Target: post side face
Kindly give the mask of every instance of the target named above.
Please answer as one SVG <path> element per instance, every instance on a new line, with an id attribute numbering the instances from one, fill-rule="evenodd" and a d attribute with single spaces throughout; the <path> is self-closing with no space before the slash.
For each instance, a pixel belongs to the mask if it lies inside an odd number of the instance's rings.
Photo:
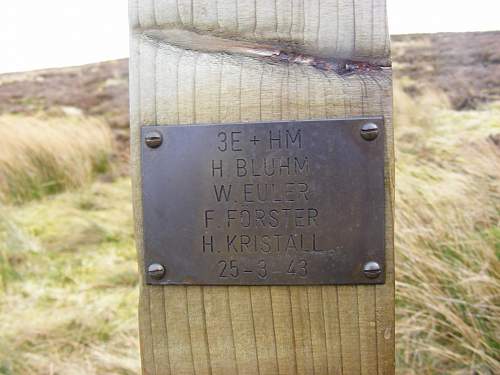
<path id="1" fill-rule="evenodd" d="M 391 72 L 389 68 L 360 70 L 347 75 L 305 64 L 285 62 L 279 63 L 233 54 L 209 53 L 179 48 L 165 41 L 156 41 L 144 36 L 144 28 L 155 26 L 185 28 L 188 24 L 191 5 L 179 0 L 179 13 L 172 12 L 170 1 L 140 1 L 131 1 L 131 60 L 130 64 L 132 173 L 134 193 L 134 210 L 140 269 L 144 271 L 141 163 L 141 127 L 149 125 L 204 124 L 343 118 L 366 116 L 384 117 L 385 130 L 385 211 L 386 281 L 384 285 L 356 286 L 151 286 L 142 279 L 139 312 L 143 374 L 232 374 L 236 373 L 331 374 L 390 374 L 394 372 L 394 294 L 393 211 L 394 189 L 392 118 L 392 91 Z M 356 14 L 366 21 L 366 17 L 381 18 L 383 2 L 374 0 L 373 14 L 362 9 L 372 9 L 370 1 L 356 2 Z M 389 49 L 378 33 L 372 36 L 371 25 L 359 40 L 357 46 L 346 54 L 352 54 L 359 43 L 375 43 L 374 51 Z M 193 1 L 193 23 L 203 23 L 206 19 L 200 9 L 207 9 L 208 15 L 217 5 L 209 1 Z M 231 2 L 224 2 L 223 9 L 218 5 L 220 24 L 228 29 L 237 15 L 225 16 Z M 268 20 L 257 11 L 256 30 L 276 30 L 276 24 L 272 27 L 263 26 Z M 340 27 L 339 40 L 353 38 L 353 28 Z M 277 26 L 280 31 L 289 16 L 282 14 L 279 1 Z M 294 17 L 288 21 L 294 31 L 302 21 Z M 332 8 L 328 1 L 320 3 L 330 9 L 319 12 L 326 15 Z M 307 25 L 311 9 L 303 9 Z M 347 1 L 339 1 L 342 11 L 348 6 Z M 162 22 L 173 14 L 177 17 L 170 22 Z M 300 8 L 294 8 L 295 14 L 300 14 Z M 363 47 L 365 51 L 371 51 L 371 47 Z"/>

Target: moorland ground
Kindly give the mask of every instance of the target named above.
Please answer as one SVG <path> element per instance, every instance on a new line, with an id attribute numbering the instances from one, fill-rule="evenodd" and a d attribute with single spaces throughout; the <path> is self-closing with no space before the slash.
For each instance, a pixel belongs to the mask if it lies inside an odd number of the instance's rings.
<path id="1" fill-rule="evenodd" d="M 136 374 L 139 370 L 137 327 L 137 272 L 128 171 L 128 72 L 126 59 L 80 67 L 15 74 L 0 75 L 0 374 Z M 500 374 L 500 285 L 499 281 L 500 231 L 498 224 L 500 204 L 500 32 L 399 36 L 393 39 L 395 80 L 397 309 L 397 365 L 399 374 Z"/>

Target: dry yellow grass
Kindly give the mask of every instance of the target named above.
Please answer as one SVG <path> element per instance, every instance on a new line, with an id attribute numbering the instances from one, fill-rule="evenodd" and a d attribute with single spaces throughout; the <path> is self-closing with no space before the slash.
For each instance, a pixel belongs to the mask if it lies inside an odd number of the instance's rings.
<path id="1" fill-rule="evenodd" d="M 107 125 L 99 120 L 79 117 L 42 118 L 5 115 L 0 117 L 0 201 L 20 202 L 60 191 L 66 188 L 78 187 L 90 182 L 96 173 L 105 171 L 109 165 L 109 156 L 111 152 L 111 133 Z"/>
<path id="2" fill-rule="evenodd" d="M 396 91 L 397 181 L 396 185 L 397 305 L 397 327 L 398 369 L 401 374 L 500 374 L 500 348 L 498 339 L 500 335 L 500 266 L 498 257 L 500 248 L 499 212 L 500 148 L 494 137 L 500 133 L 500 116 L 494 106 L 480 111 L 456 113 L 442 108 L 443 102 L 436 105 L 428 102 L 424 104 L 411 99 L 401 90 Z"/>

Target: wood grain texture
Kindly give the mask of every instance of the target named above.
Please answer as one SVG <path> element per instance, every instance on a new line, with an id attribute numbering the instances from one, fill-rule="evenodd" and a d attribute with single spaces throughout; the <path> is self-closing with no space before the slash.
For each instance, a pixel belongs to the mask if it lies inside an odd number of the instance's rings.
<path id="1" fill-rule="evenodd" d="M 257 121 L 341 118 L 357 116 L 385 116 L 386 131 L 386 284 L 375 286 L 292 286 L 255 287 L 147 286 L 141 281 L 139 312 L 142 366 L 144 375 L 191 374 L 367 374 L 389 375 L 394 373 L 394 288 L 393 221 L 394 185 L 392 120 L 392 71 L 388 68 L 345 75 L 304 65 L 272 62 L 236 54 L 212 53 L 177 47 L 164 40 L 157 41 L 145 35 L 148 28 L 186 28 L 229 37 L 278 42 L 283 45 L 292 44 L 314 55 L 354 59 L 380 60 L 390 58 L 384 0 L 295 1 L 131 0 L 130 5 L 131 31 L 131 139 L 133 194 L 137 244 L 142 277 L 142 222 L 139 130 L 142 125 L 247 122 Z"/>
<path id="2" fill-rule="evenodd" d="M 386 0 L 130 0 L 130 21 L 133 29 L 146 29 L 163 28 L 191 30 L 200 33 L 216 35 L 231 39 L 278 43 L 292 45 L 299 51 L 323 57 L 332 57 L 375 62 L 387 64 L 389 57 L 390 38 L 387 27 Z"/>

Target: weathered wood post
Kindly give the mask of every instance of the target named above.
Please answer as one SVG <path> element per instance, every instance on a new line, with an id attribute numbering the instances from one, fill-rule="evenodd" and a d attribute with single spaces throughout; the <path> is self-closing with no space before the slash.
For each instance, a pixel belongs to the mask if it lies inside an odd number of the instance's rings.
<path id="1" fill-rule="evenodd" d="M 394 374 L 393 154 L 391 66 L 385 0 L 272 0 L 130 0 L 131 40 L 130 84 L 131 90 L 131 145 L 136 233 L 141 275 L 139 314 L 143 374 Z"/>

